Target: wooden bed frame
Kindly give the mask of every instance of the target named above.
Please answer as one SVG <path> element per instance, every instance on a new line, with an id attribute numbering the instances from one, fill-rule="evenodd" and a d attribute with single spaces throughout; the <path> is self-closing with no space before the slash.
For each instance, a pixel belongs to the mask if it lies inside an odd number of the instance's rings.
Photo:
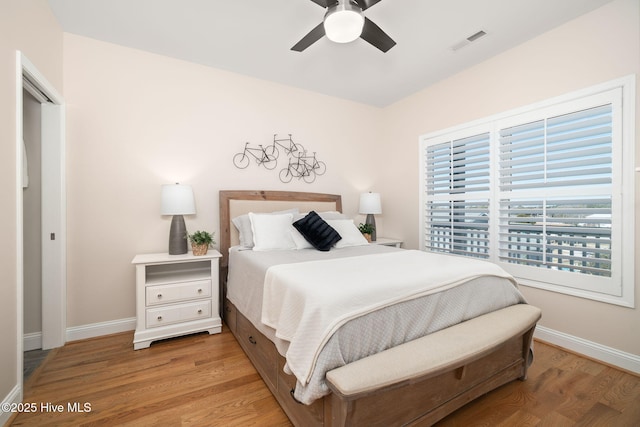
<path id="1" fill-rule="evenodd" d="M 530 347 L 536 323 L 540 316 L 539 309 L 523 304 L 484 315 L 331 371 L 326 375 L 332 393 L 308 405 L 299 404 L 292 396 L 296 378 L 283 372 L 285 360 L 277 351 L 275 345 L 255 328 L 253 324 L 226 299 L 226 284 L 229 248 L 238 243 L 237 231 L 230 220 L 236 216 L 248 212 L 268 212 L 296 207 L 302 212 L 312 209 L 320 211 L 334 210 L 342 211 L 340 195 L 273 191 L 220 191 L 221 299 L 224 303 L 223 314 L 225 322 L 293 424 L 297 426 L 398 425 L 431 425 L 472 400 L 502 385 L 517 379 L 525 380 L 527 369 L 531 362 Z M 477 331 L 493 330 L 486 338 Z M 415 353 L 424 355 L 416 361 Z M 460 343 L 471 343 L 462 349 Z M 400 365 L 404 369 L 388 369 Z M 378 375 L 366 375 L 373 371 Z"/>

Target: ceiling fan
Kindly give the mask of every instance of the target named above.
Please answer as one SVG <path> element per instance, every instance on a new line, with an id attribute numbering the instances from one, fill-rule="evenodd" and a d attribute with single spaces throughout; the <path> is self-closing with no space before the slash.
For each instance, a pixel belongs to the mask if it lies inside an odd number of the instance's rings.
<path id="1" fill-rule="evenodd" d="M 326 35 L 331 40 L 338 43 L 347 43 L 361 38 L 385 53 L 396 44 L 381 28 L 363 15 L 364 11 L 382 0 L 310 0 L 326 9 L 324 20 L 307 34 L 296 44 L 290 50 L 301 52 Z"/>

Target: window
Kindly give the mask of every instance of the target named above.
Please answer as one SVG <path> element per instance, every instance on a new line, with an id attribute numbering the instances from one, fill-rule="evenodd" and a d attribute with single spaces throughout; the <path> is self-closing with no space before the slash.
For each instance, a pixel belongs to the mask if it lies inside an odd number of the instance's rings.
<path id="1" fill-rule="evenodd" d="M 426 166 L 430 172 L 426 178 L 426 190 L 430 197 L 427 201 L 426 220 L 429 225 L 425 230 L 425 249 L 440 251 L 489 259 L 489 203 L 490 181 L 490 134 L 486 132 L 464 138 L 448 140 L 426 147 Z"/>
<path id="2" fill-rule="evenodd" d="M 422 236 L 421 249 L 487 259 L 501 265 L 523 284 L 627 306 L 634 305 L 634 229 L 633 184 L 634 112 L 632 103 L 624 104 L 623 99 L 633 99 L 635 90 L 632 77 L 521 109 L 504 113 L 478 122 L 422 137 L 420 145 L 422 164 L 421 176 Z"/>

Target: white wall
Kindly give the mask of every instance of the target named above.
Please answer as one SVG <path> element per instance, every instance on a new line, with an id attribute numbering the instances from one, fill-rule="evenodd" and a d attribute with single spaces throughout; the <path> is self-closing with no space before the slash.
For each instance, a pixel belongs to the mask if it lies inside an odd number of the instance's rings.
<path id="1" fill-rule="evenodd" d="M 382 114 L 379 109 L 165 57 L 69 34 L 64 34 L 65 98 L 67 105 L 68 255 L 68 327 L 135 317 L 134 268 L 130 263 L 135 254 L 167 251 L 170 217 L 160 217 L 160 185 L 175 182 L 193 185 L 198 215 L 185 217 L 188 230 L 205 229 L 219 234 L 218 190 L 253 189 L 310 191 L 342 194 L 345 212 L 356 215 L 360 191 L 370 190 L 377 169 L 365 154 L 372 145 L 378 145 Z M 246 140 L 254 145 L 271 143 L 274 133 L 290 134 L 327 164 L 327 172 L 310 185 L 301 181 L 282 184 L 277 175 L 283 164 L 270 172 L 254 164 L 242 171 L 232 165 L 232 155 L 242 150 Z"/>
<path id="2" fill-rule="evenodd" d="M 387 234 L 403 237 L 409 247 L 418 248 L 418 139 L 421 135 L 485 117 L 627 75 L 640 73 L 640 3 L 636 0 L 618 0 L 436 84 L 385 109 L 386 136 L 382 142 L 378 162 L 388 166 L 379 168 L 379 188 L 385 200 L 384 215 Z M 640 334 L 636 331 L 640 321 L 640 305 L 637 301 L 635 310 L 530 288 L 521 287 L 529 302 L 542 308 L 543 312 L 542 326 L 632 354 L 640 355 Z M 636 138 L 640 137 L 640 108 L 636 109 Z M 636 271 L 636 302 L 640 294 L 640 271 Z M 636 244 L 636 265 L 640 264 L 640 250 Z M 636 234 L 640 229 L 636 220 Z M 636 180 L 637 193 L 640 188 Z M 456 55 L 465 53 L 462 49 Z M 636 194 L 636 208 L 639 199 Z"/>

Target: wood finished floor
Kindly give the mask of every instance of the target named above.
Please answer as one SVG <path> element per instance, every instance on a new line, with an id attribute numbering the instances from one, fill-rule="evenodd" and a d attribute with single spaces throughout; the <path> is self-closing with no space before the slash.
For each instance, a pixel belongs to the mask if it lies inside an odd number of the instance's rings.
<path id="1" fill-rule="evenodd" d="M 38 412 L 18 414 L 9 424 L 16 426 L 108 425 L 141 426 L 157 425 L 232 426 L 287 426 L 291 425 L 230 332 L 225 328 L 222 334 L 212 335 L 201 334 L 157 342 L 148 349 L 134 351 L 132 345 L 133 333 L 125 333 L 70 343 L 51 352 L 25 385 L 25 402 L 37 404 Z M 510 383 L 478 399 L 441 421 L 437 426 L 640 426 L 640 377 L 595 362 L 542 343 L 535 342 L 536 357 L 527 381 Z M 48 403 L 63 405 L 64 411 L 60 413 L 41 411 L 41 406 Z M 90 403 L 90 412 L 69 412 L 68 405 Z"/>

